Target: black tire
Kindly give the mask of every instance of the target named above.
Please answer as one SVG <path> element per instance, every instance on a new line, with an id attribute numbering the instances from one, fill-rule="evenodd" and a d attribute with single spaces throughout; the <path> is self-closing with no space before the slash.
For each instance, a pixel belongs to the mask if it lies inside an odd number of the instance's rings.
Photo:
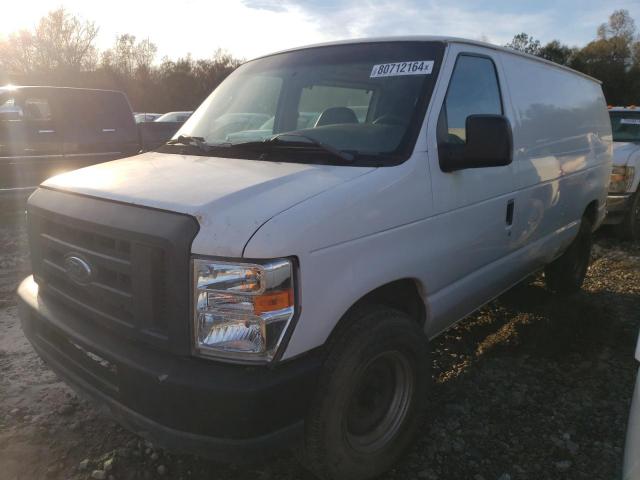
<path id="1" fill-rule="evenodd" d="M 567 294 L 577 292 L 582 286 L 589 266 L 591 254 L 593 231 L 592 223 L 587 216 L 582 218 L 578 234 L 566 251 L 561 256 L 545 267 L 545 280 L 548 288 L 557 293 Z"/>
<path id="2" fill-rule="evenodd" d="M 391 468 L 408 446 L 423 423 L 427 395 L 431 381 L 431 370 L 428 341 L 419 325 L 402 312 L 382 306 L 370 306 L 353 311 L 345 321 L 345 326 L 337 331 L 330 343 L 314 400 L 311 404 L 305 424 L 305 440 L 302 452 L 305 467 L 321 478 L 327 480 L 360 480 L 372 478 Z"/>
<path id="3" fill-rule="evenodd" d="M 640 241 L 640 190 L 633 195 L 630 208 L 621 223 L 615 227 L 616 233 L 618 237 L 624 240 L 636 241 Z"/>

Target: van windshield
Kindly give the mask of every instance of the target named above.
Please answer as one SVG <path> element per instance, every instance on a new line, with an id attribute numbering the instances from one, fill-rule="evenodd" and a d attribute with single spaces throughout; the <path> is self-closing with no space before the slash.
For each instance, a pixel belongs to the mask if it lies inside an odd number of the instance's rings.
<path id="1" fill-rule="evenodd" d="M 268 56 L 246 63 L 229 76 L 204 102 L 173 138 L 172 144 L 162 148 L 167 151 L 189 144 L 197 155 L 196 149 L 211 155 L 295 162 L 343 163 L 342 154 L 358 163 L 385 165 L 398 163 L 410 156 L 436 80 L 444 49 L 441 42 L 380 42 L 316 47 Z"/>
<path id="2" fill-rule="evenodd" d="M 622 111 L 610 111 L 611 124 L 612 128 L 613 140 L 615 142 L 640 142 L 640 111 L 636 112 Z"/>

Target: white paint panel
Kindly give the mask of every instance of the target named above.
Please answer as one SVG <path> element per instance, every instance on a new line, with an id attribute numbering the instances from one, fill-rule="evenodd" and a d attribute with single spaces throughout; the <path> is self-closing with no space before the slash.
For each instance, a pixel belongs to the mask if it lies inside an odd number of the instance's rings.
<path id="1" fill-rule="evenodd" d="M 88 195 L 193 215 L 200 224 L 200 230 L 191 249 L 195 254 L 235 257 L 241 257 L 244 246 L 256 229 L 273 216 L 314 195 L 373 170 L 369 168 L 299 164 L 155 153 L 146 154 L 92 166 L 60 175 L 46 181 L 45 186 Z"/>

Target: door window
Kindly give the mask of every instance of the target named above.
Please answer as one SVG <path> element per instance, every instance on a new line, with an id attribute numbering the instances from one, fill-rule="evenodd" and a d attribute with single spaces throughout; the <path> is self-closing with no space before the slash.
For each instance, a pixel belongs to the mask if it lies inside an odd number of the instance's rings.
<path id="1" fill-rule="evenodd" d="M 0 156 L 30 156 L 53 155 L 59 153 L 59 142 L 53 127 L 51 110 L 48 100 L 40 96 L 27 96 L 23 94 L 5 96 L 0 101 Z M 23 173 L 25 182 L 28 177 L 27 173 Z"/>
<path id="2" fill-rule="evenodd" d="M 51 111 L 49 103 L 46 99 L 35 97 L 28 97 L 24 99 L 23 111 L 25 120 L 32 121 L 51 121 Z"/>
<path id="3" fill-rule="evenodd" d="M 438 122 L 438 143 L 461 144 L 466 143 L 466 132 L 465 123 L 468 116 L 476 114 L 503 114 L 499 84 L 495 67 L 493 61 L 486 57 L 467 55 L 461 55 L 457 59 Z"/>
<path id="4" fill-rule="evenodd" d="M 0 121 L 18 121 L 22 120 L 23 116 L 23 111 L 19 104 L 17 103 L 15 98 L 11 97 L 12 98 L 7 98 L 0 102 Z"/>
<path id="5" fill-rule="evenodd" d="M 0 105 L 0 121 L 46 121 L 51 120 L 51 110 L 46 99 L 35 97 L 28 97 L 24 98 L 12 97 L 4 100 Z"/>

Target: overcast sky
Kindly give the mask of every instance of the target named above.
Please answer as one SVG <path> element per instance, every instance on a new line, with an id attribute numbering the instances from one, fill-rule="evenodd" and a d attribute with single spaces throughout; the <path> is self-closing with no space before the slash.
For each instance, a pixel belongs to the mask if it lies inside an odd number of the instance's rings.
<path id="1" fill-rule="evenodd" d="M 594 38 L 597 26 L 615 9 L 626 8 L 640 23 L 640 0 L 539 0 L 532 2 L 515 0 L 466 0 L 446 1 L 424 0 L 393 0 L 385 1 L 363 0 L 291 0 L 101 0 L 4 0 L 9 2 L 0 18 L 0 36 L 22 28 L 32 28 L 47 11 L 63 6 L 72 13 L 96 22 L 100 28 L 98 47 L 109 47 L 117 34 L 130 33 L 140 38 L 148 38 L 158 46 L 159 56 L 179 57 L 189 53 L 196 57 L 208 57 L 220 46 L 238 57 L 247 59 L 277 50 L 330 40 L 373 36 L 427 34 L 458 36 L 503 44 L 522 30 L 545 42 L 556 38 L 571 45 L 582 45 Z"/>

